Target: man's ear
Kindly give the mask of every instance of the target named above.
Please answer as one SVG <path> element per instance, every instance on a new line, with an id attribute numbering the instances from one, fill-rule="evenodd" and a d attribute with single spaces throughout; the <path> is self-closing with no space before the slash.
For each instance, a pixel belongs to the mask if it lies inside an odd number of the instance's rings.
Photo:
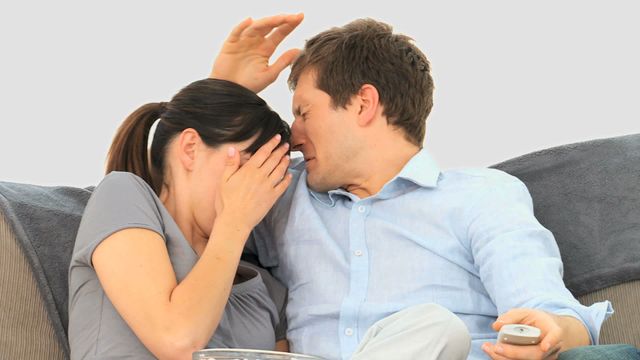
<path id="1" fill-rule="evenodd" d="M 371 124 L 375 118 L 378 112 L 379 108 L 379 94 L 377 90 L 374 85 L 368 84 L 364 84 L 360 89 L 357 95 L 356 94 L 359 106 L 358 121 L 358 125 L 363 126 L 367 126 Z"/>
<path id="2" fill-rule="evenodd" d="M 188 171 L 192 171 L 195 167 L 195 163 L 198 146 L 202 141 L 199 135 L 196 130 L 191 128 L 187 128 L 181 132 L 177 140 L 177 149 L 180 161 L 184 169 Z"/>

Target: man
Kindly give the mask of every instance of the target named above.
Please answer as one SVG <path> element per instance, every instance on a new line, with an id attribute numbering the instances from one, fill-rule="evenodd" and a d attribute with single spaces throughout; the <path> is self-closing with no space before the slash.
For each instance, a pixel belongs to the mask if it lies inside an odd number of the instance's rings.
<path id="1" fill-rule="evenodd" d="M 274 80 L 285 66 L 293 61 L 289 84 L 293 91 L 292 149 L 303 152 L 304 161 L 295 162 L 290 171 L 294 176 L 291 187 L 256 230 L 251 245 L 261 261 L 289 288 L 288 335 L 292 351 L 345 359 L 358 354 L 358 345 L 375 323 L 420 304 L 439 304 L 464 322 L 472 340 L 470 358 L 517 359 L 556 358 L 561 351 L 597 342 L 601 324 L 612 310 L 606 301 L 586 307 L 579 304 L 562 283 L 562 263 L 553 236 L 534 217 L 529 193 L 522 182 L 505 173 L 487 168 L 441 172 L 423 147 L 426 119 L 432 107 L 433 84 L 428 60 L 407 36 L 392 33 L 390 26 L 373 20 L 357 20 L 342 27 L 325 31 L 308 40 L 303 51 L 289 50 L 271 66 L 267 64 L 278 43 L 302 21 L 302 15 L 243 21 L 230 35 L 214 65 L 212 76 L 236 81 L 258 92 Z M 542 340 L 539 345 L 525 346 L 494 344 L 497 332 L 504 324 L 529 324 L 542 329 Z M 430 338 L 452 335 L 428 333 Z"/>

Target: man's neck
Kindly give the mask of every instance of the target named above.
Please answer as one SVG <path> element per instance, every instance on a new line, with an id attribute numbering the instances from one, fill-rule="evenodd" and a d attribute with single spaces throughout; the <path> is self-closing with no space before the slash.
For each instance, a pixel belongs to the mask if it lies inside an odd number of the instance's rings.
<path id="1" fill-rule="evenodd" d="M 362 199 L 375 195 L 392 179 L 400 172 L 413 156 L 420 151 L 419 147 L 406 141 L 396 142 L 388 141 L 384 144 L 370 144 L 369 150 L 366 154 L 366 158 L 358 162 L 364 166 L 360 171 L 360 176 L 356 177 L 352 183 L 345 186 L 346 190 Z"/>

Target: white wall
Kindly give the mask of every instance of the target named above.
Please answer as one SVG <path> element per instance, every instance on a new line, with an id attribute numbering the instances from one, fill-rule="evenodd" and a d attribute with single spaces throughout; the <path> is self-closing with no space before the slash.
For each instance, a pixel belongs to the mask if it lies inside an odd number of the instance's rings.
<path id="1" fill-rule="evenodd" d="M 306 19 L 281 49 L 302 46 L 305 39 L 331 26 L 340 25 L 359 17 L 372 17 L 391 23 L 397 31 L 412 35 L 432 62 L 436 87 L 435 108 L 428 121 L 426 144 L 443 168 L 490 165 L 525 153 L 560 144 L 639 132 L 640 26 L 637 1 L 458 1 L 420 2 L 416 0 L 379 2 L 323 1 L 298 2 L 294 1 L 99 1 L 25 1 L 3 2 L 0 8 L 0 181 L 30 182 L 35 184 L 88 186 L 101 180 L 106 152 L 116 128 L 126 115 L 145 102 L 167 100 L 185 84 L 206 76 L 216 53 L 231 27 L 247 16 L 258 17 L 283 12 L 305 12 Z M 283 76 L 262 94 L 284 118 L 291 119 L 289 92 Z"/>

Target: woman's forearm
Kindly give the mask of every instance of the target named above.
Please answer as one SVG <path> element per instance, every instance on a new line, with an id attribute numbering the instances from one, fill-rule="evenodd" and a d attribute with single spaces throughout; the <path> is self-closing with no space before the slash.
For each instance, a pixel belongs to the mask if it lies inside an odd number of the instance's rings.
<path id="1" fill-rule="evenodd" d="M 243 248 L 244 243 L 249 234 L 248 230 L 234 227 L 224 224 L 224 219 L 217 219 L 214 225 L 209 241 L 197 263 L 185 278 L 174 288 L 169 297 L 162 323 L 158 329 L 161 341 L 189 354 L 190 359 L 191 352 L 201 349 L 206 345 L 219 323 L 228 300 Z"/>

